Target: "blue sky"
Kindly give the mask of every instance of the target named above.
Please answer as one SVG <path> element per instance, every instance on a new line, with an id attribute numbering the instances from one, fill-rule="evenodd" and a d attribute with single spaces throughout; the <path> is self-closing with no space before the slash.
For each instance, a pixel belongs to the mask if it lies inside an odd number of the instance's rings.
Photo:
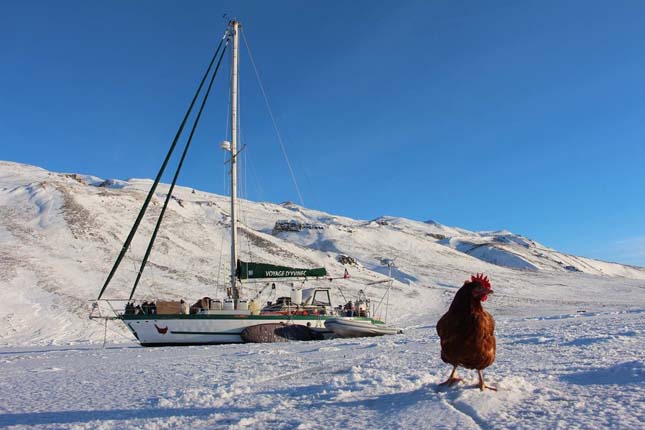
<path id="1" fill-rule="evenodd" d="M 52 2 L 4 2 L 0 8 L 0 159 L 39 165 L 50 170 L 87 173 L 107 178 L 154 177 L 225 24 L 222 13 L 234 15 L 242 21 L 289 153 L 306 206 L 361 219 L 393 215 L 480 230 L 508 229 L 569 253 L 645 266 L 645 50 L 644 3 L 639 1 L 606 2 L 594 1 L 499 1 L 481 2 L 441 1 L 264 2 L 168 1 Z M 241 118 L 248 159 L 246 197 L 276 202 L 298 199 L 245 51 L 241 63 Z M 224 157 L 217 145 L 226 132 L 224 71 L 215 88 L 179 183 L 222 194 L 225 188 Z"/>

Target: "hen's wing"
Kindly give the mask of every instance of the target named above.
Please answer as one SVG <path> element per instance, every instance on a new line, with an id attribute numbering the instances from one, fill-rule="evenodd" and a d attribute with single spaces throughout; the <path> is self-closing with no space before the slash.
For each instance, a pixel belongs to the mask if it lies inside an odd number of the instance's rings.
<path id="1" fill-rule="evenodd" d="M 455 365 L 459 365 L 461 361 L 459 357 L 461 355 L 461 351 L 466 331 L 464 327 L 464 314 L 449 311 L 440 319 L 436 326 L 437 332 L 440 338 L 441 350 L 441 357 L 444 362 Z"/>
<path id="2" fill-rule="evenodd" d="M 446 335 L 446 331 L 445 331 L 447 326 L 448 312 L 441 317 L 436 326 L 436 331 L 440 338 Z"/>
<path id="3" fill-rule="evenodd" d="M 470 364 L 472 368 L 483 369 L 489 366 L 494 362 L 496 354 L 496 339 L 494 335 L 495 322 L 492 316 L 487 312 L 483 310 L 475 315 L 475 321 L 472 346 L 477 354 L 473 354 Z"/>

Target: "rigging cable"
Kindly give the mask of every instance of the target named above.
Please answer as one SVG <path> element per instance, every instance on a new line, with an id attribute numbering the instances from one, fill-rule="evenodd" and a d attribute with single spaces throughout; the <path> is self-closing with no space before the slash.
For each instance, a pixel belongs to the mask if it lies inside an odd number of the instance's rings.
<path id="1" fill-rule="evenodd" d="M 249 45 L 245 36 L 245 32 L 241 31 L 242 38 L 249 54 L 250 61 L 256 76 L 266 105 L 274 128 L 276 132 L 280 146 L 286 161 L 291 177 L 296 189 L 301 204 L 304 208 L 304 201 L 291 164 L 288 157 L 284 143 L 272 110 L 269 103 L 268 97 L 265 91 Z"/>
<path id="2" fill-rule="evenodd" d="M 138 285 L 154 243 L 159 229 L 176 183 L 181 169 L 189 148 L 197 126 L 202 114 L 216 76 L 229 43 L 228 37 L 225 44 L 206 91 L 185 146 L 179 162 L 169 190 L 149 243 L 134 284 L 128 300 L 131 300 Z"/>
<path id="3" fill-rule="evenodd" d="M 216 294 L 219 288 L 220 283 L 222 266 L 221 266 L 223 255 L 224 237 L 226 232 L 224 227 L 220 230 L 221 234 L 219 258 L 217 269 Z M 225 139 L 228 139 L 229 131 L 229 119 L 231 108 L 231 94 L 229 91 L 228 94 L 225 127 L 225 134 L 224 132 Z M 230 188 L 228 181 L 229 174 L 224 168 L 222 172 L 223 176 L 223 180 L 224 190 L 222 195 L 228 195 Z M 221 164 L 226 165 L 228 161 L 225 152 L 222 152 L 222 156 L 223 160 Z M 232 85 L 232 74 L 229 72 L 228 88 Z M 217 224 L 221 224 L 224 226 L 223 218 Z M 220 216 L 224 216 L 224 212 L 220 212 Z"/>
<path id="4" fill-rule="evenodd" d="M 221 234 L 220 248 L 218 265 L 216 293 L 218 292 L 221 277 L 223 253 L 224 242 L 227 228 L 224 222 L 225 212 L 220 212 L 222 229 L 220 230 Z M 231 107 L 231 93 L 229 90 L 227 101 L 225 128 L 225 134 L 224 132 L 225 139 L 229 139 L 229 131 Z M 229 181 L 230 174 L 225 168 L 222 172 L 223 176 L 223 180 L 224 190 L 222 194 L 230 196 L 230 189 L 231 189 Z M 225 152 L 222 152 L 223 161 L 222 164 L 225 165 L 229 162 Z M 228 73 L 228 87 L 232 87 L 232 73 Z M 224 283 L 223 289 L 225 293 L 228 284 Z"/>
<path id="5" fill-rule="evenodd" d="M 237 153 L 241 156 L 240 163 L 240 169 L 238 169 L 238 181 L 241 197 L 238 201 L 239 205 L 239 217 L 243 222 L 245 228 L 244 228 L 240 243 L 246 238 L 246 247 L 248 250 L 247 261 L 253 261 L 253 256 L 251 246 L 251 233 L 248 227 L 247 211 L 245 206 L 248 202 L 248 195 L 247 172 L 248 158 L 245 145 L 243 140 L 241 116 L 241 91 L 239 81 L 237 94 L 238 98 L 237 103 L 238 110 L 237 121 L 238 122 L 237 127 L 241 150 Z M 243 177 L 243 181 L 239 179 Z"/>
<path id="6" fill-rule="evenodd" d="M 224 215 L 221 210 L 218 204 L 217 206 L 220 217 L 220 220 L 216 221 L 216 228 L 218 228 L 220 232 L 220 244 L 219 259 L 217 267 L 217 271 L 216 292 L 217 293 L 220 283 L 222 266 L 221 266 L 223 255 L 224 237 L 226 233 L 226 230 L 223 218 Z M 226 194 L 227 184 L 227 176 L 228 175 L 224 174 L 224 184 L 225 190 L 223 194 Z M 223 153 L 224 160 L 226 159 L 226 155 Z M 221 225 L 221 228 L 218 227 Z"/>
<path id="7" fill-rule="evenodd" d="M 214 63 L 217 57 L 224 40 L 228 38 L 228 29 L 221 40 L 215 52 L 191 102 L 182 122 L 178 130 L 161 167 L 149 192 L 130 232 L 98 296 L 97 300 L 100 300 L 121 262 L 131 243 L 136 233 L 140 223 L 144 215 L 164 172 L 186 123 L 190 114 Z"/>

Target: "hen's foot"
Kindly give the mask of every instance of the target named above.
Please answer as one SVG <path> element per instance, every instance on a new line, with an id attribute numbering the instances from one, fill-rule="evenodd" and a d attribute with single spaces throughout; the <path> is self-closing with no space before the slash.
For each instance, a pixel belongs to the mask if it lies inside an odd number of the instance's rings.
<path id="1" fill-rule="evenodd" d="M 454 377 L 450 377 L 449 379 L 439 384 L 439 386 L 452 386 L 452 385 L 461 381 L 462 381 L 462 378 Z"/>
<path id="2" fill-rule="evenodd" d="M 483 391 L 486 389 L 492 390 L 493 391 L 497 391 L 497 388 L 495 387 L 490 386 L 486 384 L 482 381 L 478 384 L 479 389 L 482 391 Z"/>
<path id="3" fill-rule="evenodd" d="M 485 389 L 489 389 L 493 391 L 497 391 L 497 388 L 495 387 L 490 386 L 486 385 L 484 381 L 483 374 L 482 370 L 478 370 L 479 381 L 478 386 L 482 392 Z"/>

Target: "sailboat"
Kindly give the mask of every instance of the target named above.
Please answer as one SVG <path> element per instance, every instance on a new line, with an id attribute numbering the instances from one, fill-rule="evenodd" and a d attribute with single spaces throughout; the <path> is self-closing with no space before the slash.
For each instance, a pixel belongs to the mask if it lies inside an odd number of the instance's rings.
<path id="1" fill-rule="evenodd" d="M 293 288 L 290 294 L 260 308 L 258 302 L 244 297 L 242 282 L 248 280 L 290 281 L 330 280 L 325 268 L 296 268 L 280 265 L 240 261 L 238 257 L 237 246 L 238 224 L 237 183 L 238 129 L 238 60 L 240 24 L 237 20 L 231 20 L 207 69 L 174 140 L 133 226 L 93 306 L 90 318 L 115 319 L 123 322 L 142 346 L 194 345 L 237 343 L 244 342 L 243 332 L 251 327 L 267 324 L 289 326 L 304 326 L 322 338 L 335 337 L 334 331 L 325 326 L 325 322 L 330 321 L 329 327 L 335 327 L 344 320 L 359 322 L 364 326 L 375 327 L 385 327 L 384 322 L 370 317 L 370 303 L 365 298 L 336 307 L 332 306 L 330 286 L 303 289 Z M 225 53 L 231 44 L 230 115 L 230 141 L 222 142 L 221 147 L 229 153 L 230 181 L 231 254 L 230 267 L 230 285 L 226 290 L 228 295 L 222 300 L 205 297 L 192 306 L 182 300 L 160 300 L 138 303 L 133 297 L 143 272 L 196 127 Z M 129 298 L 118 300 L 102 298 L 105 292 L 130 245 L 197 99 L 209 75 L 212 75 L 201 105 L 139 270 Z M 111 314 L 106 316 L 101 310 L 103 302 L 108 304 Z M 216 68 L 211 71 L 216 59 Z"/>

